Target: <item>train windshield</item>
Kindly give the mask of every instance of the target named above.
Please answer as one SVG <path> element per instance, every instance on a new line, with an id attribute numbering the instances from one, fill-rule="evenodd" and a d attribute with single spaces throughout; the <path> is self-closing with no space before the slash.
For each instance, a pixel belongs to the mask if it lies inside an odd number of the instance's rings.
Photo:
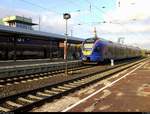
<path id="1" fill-rule="evenodd" d="M 98 39 L 94 38 L 89 38 L 91 39 L 86 39 L 84 43 L 96 43 L 94 42 Z"/>
<path id="2" fill-rule="evenodd" d="M 86 39 L 84 43 L 83 44 L 83 50 L 92 50 L 94 44 L 96 40 L 97 39 L 91 38 L 90 39 Z"/>
<path id="3" fill-rule="evenodd" d="M 94 44 L 92 43 L 87 43 L 83 45 L 83 50 L 92 50 Z"/>

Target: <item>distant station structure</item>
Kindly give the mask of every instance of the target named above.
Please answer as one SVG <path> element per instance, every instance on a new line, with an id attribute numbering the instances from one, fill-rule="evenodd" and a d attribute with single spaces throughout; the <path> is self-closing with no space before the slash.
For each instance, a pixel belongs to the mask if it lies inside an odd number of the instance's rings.
<path id="1" fill-rule="evenodd" d="M 36 59 L 51 58 L 49 59 L 58 58 L 64 58 L 64 47 L 65 35 L 61 35 L 52 33 L 45 32 L 33 30 L 32 26 L 37 24 L 32 22 L 32 19 L 27 18 L 19 16 L 8 16 L 10 17 L 6 17 L 0 20 L 0 60 L 8 60 L 27 59 Z M 69 59 L 73 59 L 72 54 L 73 56 L 75 52 L 77 56 L 79 59 L 80 46 L 83 40 L 84 39 L 80 38 L 68 36 L 68 42 L 67 44 L 69 53 L 67 54 L 68 58 Z"/>
<path id="2" fill-rule="evenodd" d="M 146 55 L 150 57 L 150 50 L 146 50 L 145 53 Z"/>
<path id="3" fill-rule="evenodd" d="M 32 26 L 34 25 L 38 25 L 34 23 L 32 23 L 32 19 L 30 18 L 23 17 L 19 16 L 9 16 L 7 17 L 6 17 L 2 19 L 0 19 L 0 23 L 3 25 L 9 26 L 12 27 L 23 28 L 24 29 L 33 30 Z"/>

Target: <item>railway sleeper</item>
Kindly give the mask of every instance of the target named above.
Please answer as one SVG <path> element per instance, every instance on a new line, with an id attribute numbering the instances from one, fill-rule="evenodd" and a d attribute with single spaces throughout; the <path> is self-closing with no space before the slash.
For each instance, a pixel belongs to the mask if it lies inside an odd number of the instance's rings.
<path id="1" fill-rule="evenodd" d="M 18 100 L 17 98 L 15 101 L 15 103 L 23 105 L 30 104 L 27 102 Z"/>
<path id="2" fill-rule="evenodd" d="M 89 77 L 91 78 L 87 78 L 85 81 L 85 82 L 89 82 L 89 81 L 97 79 L 96 77 Z"/>
<path id="3" fill-rule="evenodd" d="M 60 92 L 53 91 L 49 90 L 46 90 L 43 92 L 54 95 L 56 94 L 59 94 Z"/>
<path id="4" fill-rule="evenodd" d="M 6 101 L 5 103 L 14 107 L 18 107 L 17 108 L 24 106 L 22 105 L 12 101 Z"/>
<path id="5" fill-rule="evenodd" d="M 4 85 L 0 85 L 0 88 L 4 87 Z"/>
<path id="6" fill-rule="evenodd" d="M 0 80 L 0 83 L 5 82 L 5 80 Z"/>
<path id="7" fill-rule="evenodd" d="M 6 103 L 8 101 L 4 102 L 1 106 L 4 108 L 8 108 L 6 109 L 12 110 L 17 107 L 10 105 Z"/>
<path id="8" fill-rule="evenodd" d="M 30 77 L 33 77 L 31 78 L 36 77 L 34 75 L 30 75 Z"/>
<path id="9" fill-rule="evenodd" d="M 27 83 L 27 81 L 26 80 L 22 80 L 21 83 Z"/>
<path id="10" fill-rule="evenodd" d="M 19 79 L 23 79 L 25 78 L 21 76 L 20 78 L 19 76 Z"/>
<path id="11" fill-rule="evenodd" d="M 45 77 L 51 78 L 54 76 L 50 75 L 48 76 Z"/>
<path id="12" fill-rule="evenodd" d="M 38 75 L 43 76 L 44 76 L 44 73 L 42 73 Z"/>
<path id="13" fill-rule="evenodd" d="M 40 80 L 43 80 L 45 78 L 43 77 L 39 77 Z"/>
<path id="14" fill-rule="evenodd" d="M 21 83 L 19 82 L 14 82 L 14 84 L 18 85 L 19 84 Z M 27 81 L 28 81 L 28 80 L 27 79 Z"/>
<path id="15" fill-rule="evenodd" d="M 32 82 L 33 80 L 32 79 L 28 79 L 27 82 Z"/>
<path id="16" fill-rule="evenodd" d="M 32 79 L 35 81 L 36 81 L 40 80 L 37 78 Z"/>
<path id="17" fill-rule="evenodd" d="M 38 100 L 36 99 L 34 99 L 30 97 L 26 96 L 27 97 L 22 97 L 28 100 L 34 101 L 34 102 Z"/>
<path id="18" fill-rule="evenodd" d="M 18 80 L 18 78 L 14 77 L 13 80 Z"/>
<path id="19" fill-rule="evenodd" d="M 83 84 L 86 82 L 84 81 L 79 81 L 81 80 L 73 82 L 75 84 L 80 84 L 78 85 Z"/>
<path id="20" fill-rule="evenodd" d="M 63 86 L 58 86 L 59 89 L 70 90 L 72 88 Z"/>
<path id="21" fill-rule="evenodd" d="M 34 77 L 39 77 L 40 76 L 40 74 L 35 74 Z M 41 75 L 42 75 L 42 74 Z"/>
<path id="22" fill-rule="evenodd" d="M 65 84 L 62 86 L 66 87 L 73 88 L 77 87 L 77 85 Z"/>
<path id="23" fill-rule="evenodd" d="M 59 70 L 58 73 L 62 73 L 63 71 L 64 70 Z"/>
<path id="24" fill-rule="evenodd" d="M 6 81 L 13 81 L 11 80 L 13 79 L 10 78 L 6 79 Z"/>
<path id="25" fill-rule="evenodd" d="M 26 77 L 25 75 L 25 78 L 29 78 L 31 77 L 27 75 Z"/>
<path id="26" fill-rule="evenodd" d="M 48 76 L 44 76 L 43 79 L 48 79 L 50 77 Z"/>
<path id="27" fill-rule="evenodd" d="M 22 97 L 21 97 L 16 100 L 26 103 L 33 103 L 35 101 L 27 99 Z"/>
<path id="28" fill-rule="evenodd" d="M 51 72 L 48 72 L 48 75 L 51 75 Z"/>
<path id="29" fill-rule="evenodd" d="M 63 92 L 67 90 L 57 88 L 53 88 L 50 90 L 55 91 L 60 93 L 61 92 Z"/>
<path id="30" fill-rule="evenodd" d="M 44 72 L 44 75 L 48 75 L 47 71 L 45 74 Z"/>
<path id="31" fill-rule="evenodd" d="M 44 97 L 48 97 L 53 96 L 44 92 L 37 92 L 37 95 L 44 96 Z"/>
<path id="32" fill-rule="evenodd" d="M 30 94 L 29 96 L 28 94 L 28 98 L 34 99 L 37 100 L 42 100 L 43 98 L 36 96 Z"/>
<path id="33" fill-rule="evenodd" d="M 7 112 L 12 111 L 10 109 L 3 107 L 0 106 L 0 112 Z"/>
<path id="34" fill-rule="evenodd" d="M 8 86 L 14 85 L 11 83 L 6 83 L 7 87 Z"/>
<path id="35" fill-rule="evenodd" d="M 69 83 L 69 85 L 73 86 L 77 86 L 76 87 L 82 84 L 78 83 L 75 83 L 71 82 L 73 83 Z"/>

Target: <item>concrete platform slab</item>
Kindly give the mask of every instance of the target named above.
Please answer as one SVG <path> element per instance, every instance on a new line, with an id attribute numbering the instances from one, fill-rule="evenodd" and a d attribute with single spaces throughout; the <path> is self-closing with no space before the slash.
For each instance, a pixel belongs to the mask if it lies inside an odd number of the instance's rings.
<path id="1" fill-rule="evenodd" d="M 80 103 L 69 110 L 65 110 L 71 112 L 150 112 L 150 68 L 150 62 L 147 63 L 143 65 L 137 67 L 139 67 L 139 68 L 132 72 L 128 75 L 117 82 L 115 84 L 110 86 L 99 92 L 93 96 L 83 102 Z M 125 72 L 120 75 L 119 75 L 114 78 L 107 80 L 106 86 L 107 85 L 111 83 L 121 77 L 125 75 L 129 72 L 130 72 L 130 70 L 126 70 L 126 73 Z M 81 98 L 83 98 L 87 95 L 77 94 L 76 95 L 72 95 Z M 98 86 L 100 87 L 95 87 L 97 90 L 95 90 L 91 93 L 97 92 L 96 91 L 101 88 L 103 86 Z"/>

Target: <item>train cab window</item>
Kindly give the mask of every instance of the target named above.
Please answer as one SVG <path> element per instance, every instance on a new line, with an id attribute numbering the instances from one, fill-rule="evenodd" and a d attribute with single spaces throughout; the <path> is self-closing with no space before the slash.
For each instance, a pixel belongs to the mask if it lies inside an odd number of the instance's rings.
<path id="1" fill-rule="evenodd" d="M 99 52 L 100 51 L 100 47 L 95 47 L 94 52 Z"/>
<path id="2" fill-rule="evenodd" d="M 93 43 L 97 40 L 94 38 L 88 38 L 90 39 L 86 39 L 84 43 Z"/>

